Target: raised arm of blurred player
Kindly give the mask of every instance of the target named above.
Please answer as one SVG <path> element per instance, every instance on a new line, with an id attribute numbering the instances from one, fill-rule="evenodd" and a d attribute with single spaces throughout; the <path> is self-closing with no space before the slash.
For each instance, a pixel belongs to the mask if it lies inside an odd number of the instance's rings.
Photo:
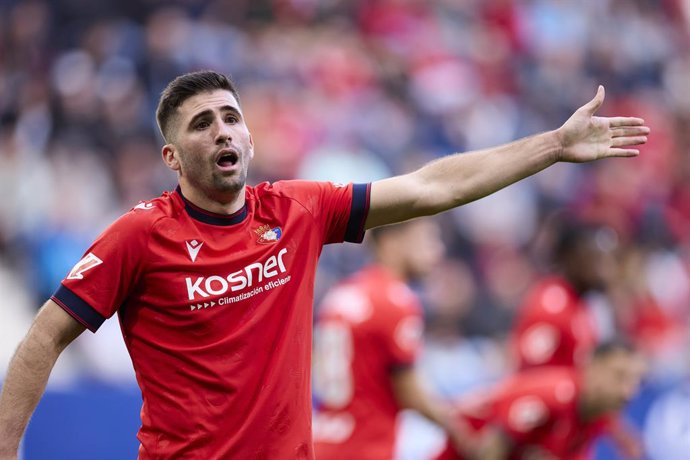
<path id="1" fill-rule="evenodd" d="M 515 141 L 504 145 L 480 151 L 451 155 L 432 162 L 411 173 L 374 182 L 371 189 L 370 204 L 366 229 L 406 220 L 416 217 L 435 214 L 473 201 L 488 195 L 508 185 L 534 174 L 558 161 L 569 162 L 586 162 L 609 157 L 629 157 L 639 155 L 639 150 L 628 147 L 645 143 L 649 132 L 642 119 L 633 117 L 597 117 L 593 115 L 604 101 L 604 88 L 599 86 L 596 97 L 580 108 L 558 129 Z"/>
<path id="2" fill-rule="evenodd" d="M 20 441 L 30 418 L 44 391 L 51 371 L 61 352 L 86 329 L 53 301 L 49 300 L 38 313 L 31 328 L 19 346 L 10 364 L 0 397 L 0 460 L 17 459 Z"/>
<path id="3" fill-rule="evenodd" d="M 424 389 L 420 383 L 414 367 L 406 367 L 391 372 L 391 382 L 395 397 L 401 407 L 413 410 L 419 413 L 431 421 L 442 427 L 449 437 L 454 446 L 463 453 L 466 453 L 469 447 L 467 442 L 468 436 L 457 423 L 449 407 L 445 407 L 430 396 Z"/>

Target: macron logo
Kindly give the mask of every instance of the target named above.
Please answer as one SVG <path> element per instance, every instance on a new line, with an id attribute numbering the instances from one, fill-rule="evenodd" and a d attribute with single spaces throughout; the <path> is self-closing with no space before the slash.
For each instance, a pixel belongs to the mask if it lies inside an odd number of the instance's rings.
<path id="1" fill-rule="evenodd" d="M 192 240 L 190 241 L 186 241 L 186 246 L 190 257 L 193 263 L 195 261 L 200 250 L 203 244 L 203 242 L 199 242 L 196 240 Z"/>
<path id="2" fill-rule="evenodd" d="M 104 262 L 92 253 L 88 253 L 86 256 L 75 265 L 67 277 L 67 279 L 83 279 L 83 273 L 89 270 L 94 267 L 103 263 Z"/>

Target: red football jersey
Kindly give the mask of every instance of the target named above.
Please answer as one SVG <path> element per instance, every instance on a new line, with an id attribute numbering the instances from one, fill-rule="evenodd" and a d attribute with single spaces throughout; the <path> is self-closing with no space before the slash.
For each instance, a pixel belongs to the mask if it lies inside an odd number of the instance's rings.
<path id="1" fill-rule="evenodd" d="M 586 421 L 581 418 L 578 407 L 581 389 L 580 374 L 573 367 L 544 367 L 521 371 L 488 391 L 464 397 L 459 406 L 459 421 L 479 433 L 489 424 L 503 433 L 513 442 L 509 460 L 526 460 L 537 457 L 537 452 L 545 452 L 560 460 L 584 460 L 589 456 L 593 440 L 603 432 L 610 418 L 602 417 Z M 462 460 L 449 445 L 435 460 Z"/>
<path id="2" fill-rule="evenodd" d="M 550 277 L 537 284 L 528 294 L 523 304 L 518 311 L 515 328 L 516 349 L 518 356 L 519 367 L 523 369 L 535 366 L 548 365 L 566 366 L 579 365 L 590 355 L 597 343 L 596 323 L 592 314 L 574 289 L 562 278 Z"/>
<path id="3" fill-rule="evenodd" d="M 209 213 L 188 202 L 179 190 L 140 204 L 111 225 L 96 241 L 66 278 L 52 299 L 94 332 L 104 320 L 117 312 L 143 398 L 139 458 L 212 459 L 313 459 L 311 428 L 311 398 L 310 385 L 312 309 L 315 268 L 324 243 L 362 240 L 368 207 L 369 186 L 293 181 L 246 187 L 246 205 L 231 217 Z"/>
<path id="4" fill-rule="evenodd" d="M 326 295 L 320 309 L 315 333 L 314 394 L 319 404 L 314 423 L 315 454 L 318 459 L 335 460 L 343 459 L 373 460 L 392 459 L 394 450 L 397 414 L 401 410 L 394 396 L 390 375 L 397 368 L 413 366 L 420 347 L 423 325 L 420 305 L 416 296 L 406 284 L 384 268 L 374 266 L 363 270 L 334 288 Z"/>

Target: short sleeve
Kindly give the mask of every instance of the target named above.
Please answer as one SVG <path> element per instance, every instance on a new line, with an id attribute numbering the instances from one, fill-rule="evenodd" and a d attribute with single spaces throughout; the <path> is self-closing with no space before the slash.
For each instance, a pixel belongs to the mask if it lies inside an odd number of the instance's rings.
<path id="1" fill-rule="evenodd" d="M 142 219 L 137 211 L 130 211 L 112 224 L 98 237 L 63 280 L 60 286 L 51 298 L 66 311 L 94 333 L 105 320 L 113 315 L 124 302 L 138 279 L 141 272 L 144 259 L 144 253 L 150 232 L 150 221 Z"/>
<path id="2" fill-rule="evenodd" d="M 361 243 L 364 237 L 366 220 L 369 208 L 370 184 L 337 184 L 329 182 L 295 181 L 281 181 L 274 184 L 274 188 L 296 200 L 311 213 L 322 232 L 324 244 L 343 242 Z"/>

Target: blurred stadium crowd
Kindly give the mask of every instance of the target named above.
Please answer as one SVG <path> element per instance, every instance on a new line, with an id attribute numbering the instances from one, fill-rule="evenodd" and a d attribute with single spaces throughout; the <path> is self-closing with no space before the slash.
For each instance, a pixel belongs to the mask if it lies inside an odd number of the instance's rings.
<path id="1" fill-rule="evenodd" d="M 591 298 L 602 335 L 626 334 L 653 358 L 652 378 L 670 382 L 687 376 L 690 368 L 690 133 L 690 2 L 679 0 L 516 1 L 506 0 L 189 0 L 170 2 L 147 0 L 74 0 L 22 1 L 0 0 L 0 193 L 0 289 L 4 305 L 0 327 L 0 359 L 2 371 L 37 307 L 49 296 L 95 236 L 117 216 L 144 199 L 174 187 L 175 177 L 160 163 L 160 140 L 153 115 L 160 91 L 176 75 L 204 67 L 231 74 L 239 86 L 243 109 L 257 146 L 249 182 L 295 178 L 363 182 L 403 172 L 449 152 L 479 149 L 558 126 L 603 83 L 608 94 L 602 112 L 641 116 L 654 131 L 641 157 L 633 160 L 605 161 L 590 166 L 559 165 L 481 201 L 441 216 L 449 255 L 430 279 L 416 286 L 426 303 L 427 345 L 422 366 L 431 383 L 446 396 L 453 396 L 512 367 L 506 345 L 515 311 L 529 286 L 551 269 L 547 263 L 553 210 L 564 210 L 584 221 L 603 223 L 615 230 L 618 273 L 608 290 Z M 320 267 L 317 300 L 327 287 L 365 262 L 367 250 L 350 246 L 327 248 Z M 96 378 L 130 379 L 127 358 L 108 363 L 88 353 L 103 349 L 86 344 L 75 369 Z"/>

